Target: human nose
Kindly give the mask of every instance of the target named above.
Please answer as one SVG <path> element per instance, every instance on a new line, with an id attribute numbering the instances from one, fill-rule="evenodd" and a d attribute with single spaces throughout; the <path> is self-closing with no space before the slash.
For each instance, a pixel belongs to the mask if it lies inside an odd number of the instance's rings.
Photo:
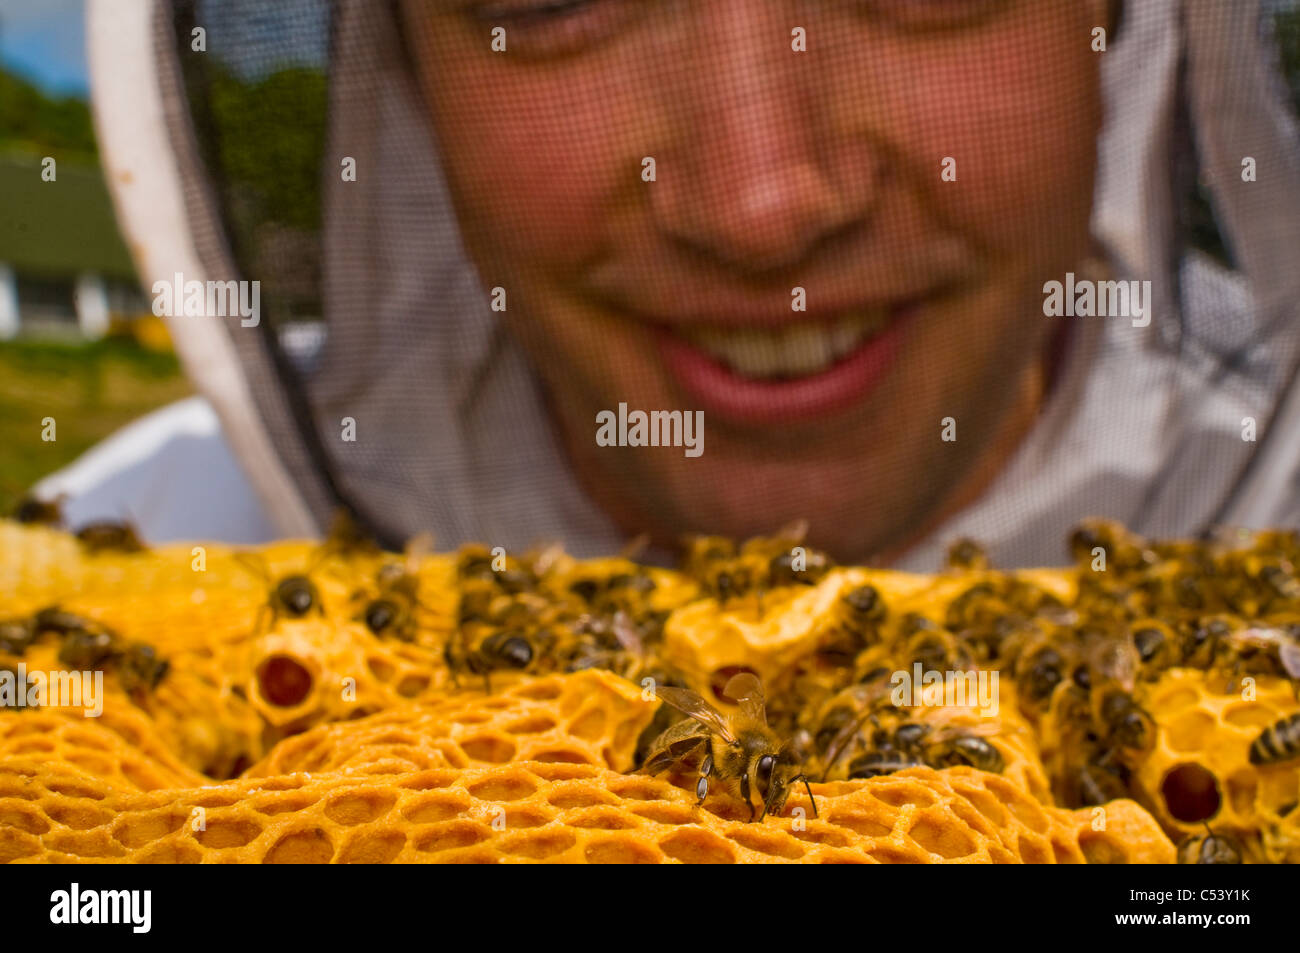
<path id="1" fill-rule="evenodd" d="M 655 219 L 662 230 L 693 249 L 740 271 L 763 272 L 799 263 L 824 239 L 866 215 L 874 196 L 875 176 L 858 169 L 850 178 L 852 192 L 827 164 L 831 153 L 822 129 L 816 65 L 791 49 L 787 20 L 770 16 L 771 0 L 737 0 L 716 6 L 729 9 L 697 30 L 693 63 L 699 63 L 679 101 L 683 104 L 675 123 L 677 149 L 670 162 L 659 164 L 651 201 Z"/>

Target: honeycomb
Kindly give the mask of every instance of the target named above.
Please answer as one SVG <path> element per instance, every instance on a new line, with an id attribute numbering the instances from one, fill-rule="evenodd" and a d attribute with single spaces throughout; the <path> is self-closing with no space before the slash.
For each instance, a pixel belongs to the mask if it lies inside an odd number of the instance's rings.
<path id="1" fill-rule="evenodd" d="M 1008 782 L 967 769 L 953 769 L 947 777 L 925 768 L 863 784 L 836 783 L 819 788 L 822 818 L 784 817 L 758 827 L 737 817 L 733 803 L 694 805 L 694 797 L 662 780 L 627 775 L 590 765 L 530 761 L 471 768 L 437 767 L 379 778 L 334 772 L 244 778 L 195 789 L 133 793 L 99 784 L 86 773 L 61 766 L 21 767 L 0 763 L 0 861 L 182 863 L 329 863 L 437 862 L 716 863 L 767 862 L 844 863 L 1169 863 L 1174 850 L 1152 818 L 1130 801 L 1108 805 L 1106 830 L 1097 831 L 1092 812 L 1046 808 Z"/>
<path id="2" fill-rule="evenodd" d="M 243 553 L 218 545 L 91 553 L 61 531 L 0 521 L 0 626 L 56 609 L 113 638 L 104 662 L 104 711 L 95 719 L 69 708 L 0 708 L 0 859 L 27 862 L 893 862 L 1170 863 L 1178 842 L 1212 829 L 1242 842 L 1247 861 L 1294 862 L 1300 853 L 1297 764 L 1252 765 L 1248 748 L 1263 729 L 1298 709 L 1293 683 L 1274 671 L 1256 673 L 1256 697 L 1217 693 L 1219 658 L 1142 677 L 1131 695 L 1156 728 L 1150 750 L 1122 752 L 1126 788 L 1099 805 L 1074 805 L 1057 796 L 1069 727 L 1022 692 L 1026 632 L 1052 627 L 1083 640 L 1089 625 L 1119 632 L 1147 615 L 1192 629 L 1214 616 L 1280 627 L 1300 618 L 1300 599 L 1279 589 L 1291 558 L 1141 549 L 1145 542 L 1117 536 L 1114 575 L 1098 579 L 1079 568 L 1002 573 L 974 564 L 928 575 L 824 566 L 806 582 L 764 576 L 772 547 L 751 543 L 673 570 L 644 567 L 625 557 L 580 561 L 553 550 L 520 555 L 488 570 L 486 547 L 425 556 L 290 541 Z M 697 806 L 694 768 L 685 762 L 654 778 L 637 772 L 657 736 L 678 717 L 654 693 L 661 679 L 694 691 L 727 718 L 739 716 L 723 687 L 741 671 L 756 674 L 766 695 L 769 730 L 802 752 L 817 812 L 800 781 L 782 811 L 752 824 L 747 806 L 720 784 Z M 837 761 L 827 764 L 822 720 L 845 696 L 857 698 L 879 670 L 906 670 L 923 644 L 949 669 L 999 674 L 997 715 L 869 700 Z M 0 668 L 57 671 L 76 636 L 46 626 L 20 650 L 8 651 L 0 628 Z M 399 568 L 417 594 L 402 625 L 380 631 L 367 613 Z M 126 645 L 149 645 L 168 668 L 143 687 L 124 660 Z M 951 739 L 984 739 L 998 763 L 981 770 L 954 756 Z M 1240 589 L 1195 591 L 1205 611 L 1189 609 L 1193 567 L 1221 559 L 1196 585 L 1232 578 Z M 899 757 L 880 776 L 849 778 L 857 756 L 885 751 Z M 846 622 L 846 607 L 866 587 L 873 592 L 871 623 Z M 742 560 L 752 586 L 725 583 L 730 559 Z M 1058 672 L 1060 693 L 1082 677 L 1076 667 Z M 906 728 L 919 746 L 900 748 Z"/>
<path id="3" fill-rule="evenodd" d="M 1159 730 L 1156 749 L 1142 762 L 1136 778 L 1139 795 L 1165 828 L 1191 836 L 1204 832 L 1202 821 L 1212 819 L 1214 832 L 1230 834 L 1253 849 L 1256 861 L 1276 863 L 1300 863 L 1300 812 L 1294 810 L 1300 800 L 1300 770 L 1294 762 L 1257 767 L 1248 760 L 1249 747 L 1260 732 L 1297 708 L 1292 686 L 1281 679 L 1258 679 L 1253 700 L 1244 699 L 1241 691 L 1223 692 L 1226 686 L 1199 671 L 1178 669 L 1166 673 L 1150 690 L 1149 709 L 1155 714 Z"/>
<path id="4" fill-rule="evenodd" d="M 385 712 L 355 721 L 322 725 L 279 743 L 268 756 L 247 770 L 244 777 L 265 777 L 301 772 L 339 771 L 365 775 L 396 774 L 429 767 L 478 767 L 520 761 L 593 765 L 624 772 L 633 769 L 637 738 L 654 717 L 655 703 L 641 699 L 641 689 L 607 672 L 592 669 L 570 675 L 552 675 L 525 682 L 493 696 L 448 699 L 440 703 Z"/>

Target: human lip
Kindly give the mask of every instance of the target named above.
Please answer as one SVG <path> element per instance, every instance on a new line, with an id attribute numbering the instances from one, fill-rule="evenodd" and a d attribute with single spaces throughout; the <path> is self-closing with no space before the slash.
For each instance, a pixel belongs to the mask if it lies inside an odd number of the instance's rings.
<path id="1" fill-rule="evenodd" d="M 789 322 L 783 327 L 690 325 L 661 328 L 657 337 L 660 354 L 670 374 L 706 410 L 739 423 L 765 424 L 814 418 L 851 406 L 873 391 L 896 361 L 905 331 L 920 307 L 916 301 L 889 306 L 871 306 L 845 312 L 830 320 Z"/>

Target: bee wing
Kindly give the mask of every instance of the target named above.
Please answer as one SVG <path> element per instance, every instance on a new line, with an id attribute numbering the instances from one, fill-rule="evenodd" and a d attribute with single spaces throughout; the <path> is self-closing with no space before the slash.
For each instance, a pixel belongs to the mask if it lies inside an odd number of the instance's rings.
<path id="1" fill-rule="evenodd" d="M 618 554 L 619 558 L 635 562 L 646 550 L 650 546 L 651 538 L 648 533 L 642 533 L 627 542 L 620 550 Z"/>
<path id="2" fill-rule="evenodd" d="M 644 649 L 640 635 L 634 627 L 630 618 L 625 612 L 617 611 L 613 617 L 611 627 L 613 634 L 623 648 L 635 655 L 640 656 L 644 654 Z"/>
<path id="3" fill-rule="evenodd" d="M 235 560 L 246 570 L 263 582 L 269 583 L 271 577 L 264 558 L 259 553 L 247 552 L 236 552 L 232 554 Z"/>
<path id="4" fill-rule="evenodd" d="M 670 686 L 656 686 L 655 693 L 659 699 L 709 728 L 729 743 L 736 740 L 724 716 L 694 691 Z"/>
<path id="5" fill-rule="evenodd" d="M 806 519 L 798 519 L 784 526 L 776 532 L 775 538 L 780 540 L 789 542 L 793 545 L 797 545 L 803 542 L 807 535 L 810 526 Z"/>
<path id="6" fill-rule="evenodd" d="M 1287 643 L 1287 635 L 1282 629 L 1272 628 L 1251 627 L 1246 629 L 1234 632 L 1229 636 L 1230 640 L 1237 643 L 1244 643 L 1261 647 L 1276 645 L 1280 648 Z"/>
<path id="7" fill-rule="evenodd" d="M 1130 692 L 1135 685 L 1139 662 L 1136 647 L 1130 639 L 1107 638 L 1101 641 L 1096 647 L 1092 655 L 1092 668 L 1104 678 L 1113 680 Z"/>
<path id="8" fill-rule="evenodd" d="M 823 768 L 823 776 L 827 775 L 843 755 L 848 746 L 874 712 L 877 702 L 890 693 L 890 683 L 877 680 L 873 683 L 861 684 L 853 687 L 848 693 L 857 701 L 860 715 L 841 729 L 827 747 Z"/>
<path id="9" fill-rule="evenodd" d="M 1292 679 L 1300 679 L 1300 645 L 1293 642 L 1286 642 L 1279 647 L 1279 659 L 1284 669 Z"/>
<path id="10" fill-rule="evenodd" d="M 765 699 L 761 683 L 753 673 L 743 672 L 730 677 L 723 690 L 724 694 L 739 704 L 741 715 L 745 720 L 766 724 Z"/>
<path id="11" fill-rule="evenodd" d="M 552 539 L 535 543 L 532 549 L 524 556 L 524 562 L 528 564 L 534 574 L 539 577 L 545 576 L 565 555 L 564 545 L 560 542 Z"/>
<path id="12" fill-rule="evenodd" d="M 413 573 L 417 572 L 421 561 L 434 550 L 434 538 L 432 533 L 426 531 L 417 534 L 408 539 L 404 547 L 408 572 Z"/>
<path id="13" fill-rule="evenodd" d="M 855 719 L 843 727 L 827 747 L 822 771 L 823 779 L 840 759 L 850 743 L 873 712 L 869 706 Z"/>
<path id="14" fill-rule="evenodd" d="M 995 723 L 987 721 L 983 721 L 970 724 L 943 724 L 928 733 L 925 739 L 926 743 L 938 743 L 960 737 L 992 737 L 1001 733 L 1001 726 Z"/>

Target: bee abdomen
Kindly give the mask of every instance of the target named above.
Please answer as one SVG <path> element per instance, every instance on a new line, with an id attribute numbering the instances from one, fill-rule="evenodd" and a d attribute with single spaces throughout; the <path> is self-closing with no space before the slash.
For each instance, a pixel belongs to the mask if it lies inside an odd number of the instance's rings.
<path id="1" fill-rule="evenodd" d="M 1269 765 L 1300 757 L 1300 712 L 1279 721 L 1267 728 L 1252 742 L 1249 752 L 1249 760 L 1254 765 Z"/>
<path id="2" fill-rule="evenodd" d="M 924 762 L 918 758 L 893 751 L 873 751 L 855 758 L 849 765 L 849 779 L 869 779 L 912 767 L 924 766 Z"/>

